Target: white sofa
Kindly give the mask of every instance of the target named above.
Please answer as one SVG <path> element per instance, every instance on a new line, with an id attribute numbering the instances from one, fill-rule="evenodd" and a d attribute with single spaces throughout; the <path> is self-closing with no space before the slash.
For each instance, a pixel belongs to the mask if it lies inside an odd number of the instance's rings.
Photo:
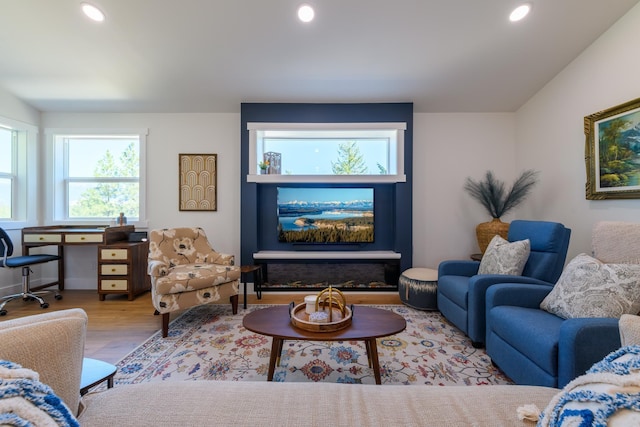
<path id="1" fill-rule="evenodd" d="M 304 425 L 345 426 L 363 425 L 370 426 L 533 426 L 531 422 L 518 420 L 517 408 L 526 404 L 534 404 L 543 409 L 558 390 L 550 388 L 525 386 L 392 386 L 313 383 L 229 382 L 222 381 L 162 382 L 122 385 L 101 392 L 91 392 L 80 399 L 79 390 L 87 317 L 82 309 L 71 309 L 0 322 L 0 359 L 9 360 L 39 373 L 41 381 L 49 385 L 77 417 L 82 426 L 245 426 L 267 425 L 280 426 L 300 426 Z"/>

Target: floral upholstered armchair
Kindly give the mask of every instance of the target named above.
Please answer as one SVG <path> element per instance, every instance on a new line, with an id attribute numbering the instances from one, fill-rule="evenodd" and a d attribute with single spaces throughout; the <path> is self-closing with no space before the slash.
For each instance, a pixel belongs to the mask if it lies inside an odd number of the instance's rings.
<path id="1" fill-rule="evenodd" d="M 162 336 L 167 337 L 170 312 L 196 306 L 230 299 L 233 314 L 237 314 L 240 268 L 234 265 L 234 256 L 217 252 L 211 247 L 203 229 L 198 227 L 159 229 L 150 231 L 149 242 L 148 272 L 151 278 L 152 287 L 151 291 L 153 304 L 157 314 L 162 314 Z"/>

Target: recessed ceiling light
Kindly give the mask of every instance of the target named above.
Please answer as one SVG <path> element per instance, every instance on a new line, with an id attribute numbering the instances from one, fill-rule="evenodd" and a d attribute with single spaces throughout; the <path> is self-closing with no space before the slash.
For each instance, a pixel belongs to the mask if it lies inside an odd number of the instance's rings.
<path id="1" fill-rule="evenodd" d="M 104 13 L 99 9 L 95 6 L 91 4 L 82 2 L 81 5 L 83 13 L 88 17 L 96 22 L 100 22 L 104 21 L 105 17 Z"/>
<path id="2" fill-rule="evenodd" d="M 511 13 L 509 17 L 510 21 L 515 22 L 519 21 L 526 17 L 530 11 L 531 9 L 531 4 L 529 3 L 525 3 L 515 8 Z"/>
<path id="3" fill-rule="evenodd" d="M 315 13 L 314 10 L 311 6 L 307 4 L 304 4 L 299 7 L 298 12 L 298 17 L 301 21 L 306 23 L 312 21 L 314 18 Z"/>

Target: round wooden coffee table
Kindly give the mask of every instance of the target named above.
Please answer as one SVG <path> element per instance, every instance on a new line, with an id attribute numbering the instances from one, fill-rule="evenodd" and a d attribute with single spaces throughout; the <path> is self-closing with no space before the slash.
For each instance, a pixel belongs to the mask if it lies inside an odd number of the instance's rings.
<path id="1" fill-rule="evenodd" d="M 388 310 L 364 306 L 354 306 L 351 326 L 341 330 L 329 332 L 316 332 L 304 330 L 292 325 L 290 317 L 290 306 L 279 305 L 254 311 L 244 316 L 243 325 L 246 329 L 259 334 L 272 337 L 272 343 L 267 380 L 272 381 L 276 365 L 279 365 L 280 357 L 285 340 L 324 341 L 364 341 L 368 359 L 369 367 L 373 369 L 376 384 L 381 384 L 381 379 L 376 338 L 392 335 L 403 331 L 406 327 L 406 322 L 403 317 Z"/>

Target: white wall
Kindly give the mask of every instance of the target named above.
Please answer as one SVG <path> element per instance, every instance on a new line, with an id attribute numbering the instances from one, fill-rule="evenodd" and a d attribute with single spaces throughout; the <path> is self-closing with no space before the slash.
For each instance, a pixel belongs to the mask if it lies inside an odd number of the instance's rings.
<path id="1" fill-rule="evenodd" d="M 40 121 L 40 112 L 37 110 L 31 107 L 21 100 L 17 98 L 12 94 L 0 88 L 0 116 L 14 120 L 20 121 L 31 125 L 38 126 Z"/>
<path id="2" fill-rule="evenodd" d="M 204 228 L 212 244 L 217 250 L 236 255 L 239 262 L 240 250 L 240 118 L 239 114 L 76 114 L 42 113 L 42 128 L 148 128 L 147 147 L 147 217 L 150 229 L 179 226 L 200 226 Z M 202 212 L 178 211 L 178 153 L 214 153 L 218 154 L 217 212 Z M 65 248 L 66 287 L 70 289 L 96 289 L 97 251 L 78 248 Z"/>
<path id="3" fill-rule="evenodd" d="M 585 139 L 582 122 L 585 116 L 640 97 L 640 58 L 634 44 L 640 37 L 640 4 L 631 10 L 520 109 L 515 114 L 416 114 L 414 128 L 413 262 L 415 266 L 434 267 L 443 259 L 468 259 L 469 254 L 478 251 L 474 229 L 476 224 L 487 219 L 483 209 L 463 191 L 464 177 L 481 178 L 485 170 L 493 170 L 497 176 L 510 184 L 521 171 L 531 168 L 540 171 L 539 182 L 525 202 L 505 218 L 506 222 L 518 218 L 561 222 L 573 230 L 567 261 L 581 252 L 590 252 L 591 228 L 599 220 L 639 221 L 640 217 L 640 200 L 620 200 L 586 201 L 585 196 L 586 168 L 584 159 Z"/>
<path id="4" fill-rule="evenodd" d="M 585 138 L 583 131 L 583 120 L 586 116 L 640 97 L 640 55 L 638 55 L 637 42 L 640 38 L 640 5 L 637 5 L 587 49 L 518 111 L 516 124 L 517 134 L 516 163 L 522 169 L 533 168 L 541 171 L 541 184 L 523 207 L 523 215 L 545 220 L 561 221 L 572 230 L 568 261 L 580 252 L 590 253 L 591 229 L 594 223 L 599 220 L 640 221 L 640 200 L 612 200 L 590 201 L 585 199 L 586 168 L 584 160 Z"/>
<path id="5" fill-rule="evenodd" d="M 13 120 L 25 123 L 33 126 L 38 127 L 40 123 L 40 112 L 31 107 L 11 94 L 0 88 L 0 116 Z M 10 269 L 0 268 L 0 295 L 8 294 L 11 292 L 19 292 L 20 286 L 11 288 L 12 285 L 21 284 L 21 269 Z M 14 255 L 18 255 L 21 253 L 20 244 L 21 235 L 20 230 L 14 230 L 7 228 L 7 232 L 16 246 L 14 249 Z M 2 290 L 8 288 L 7 292 Z"/>
<path id="6" fill-rule="evenodd" d="M 640 4 L 627 14 L 516 113 L 480 114 L 452 114 L 448 113 L 416 114 L 414 118 L 414 137 L 413 262 L 415 266 L 435 267 L 444 259 L 467 259 L 470 254 L 478 251 L 474 226 L 489 219 L 482 207 L 463 191 L 466 176 L 478 179 L 489 169 L 509 184 L 523 170 L 532 168 L 540 171 L 540 181 L 526 201 L 504 219 L 508 221 L 518 218 L 560 221 L 573 230 L 569 259 L 578 253 L 589 252 L 591 227 L 595 221 L 603 219 L 637 221 L 640 216 L 640 200 L 586 201 L 584 194 L 585 179 L 583 117 L 640 96 L 640 81 L 637 77 L 640 61 L 634 42 L 640 39 Z M 216 248 L 240 256 L 240 114 L 64 114 L 42 113 L 41 128 L 72 127 L 148 128 L 148 216 L 150 228 L 200 224 L 206 230 Z M 179 212 L 178 207 L 178 153 L 218 153 L 218 212 Z M 96 253 L 66 251 L 74 265 L 67 265 L 70 288 L 96 288 Z M 0 90 L 0 115 L 38 125 L 39 113 Z M 7 278 L 0 272 L 1 289 Z"/>
<path id="7" fill-rule="evenodd" d="M 515 117 L 514 113 L 478 114 L 414 114 L 413 199 L 413 266 L 436 268 L 440 261 L 448 259 L 469 259 L 470 254 L 479 252 L 474 230 L 477 224 L 491 220 L 491 217 L 481 205 L 470 197 L 463 189 L 466 178 L 470 177 L 475 180 L 483 178 L 487 170 L 492 170 L 496 177 L 510 185 L 518 171 L 515 162 Z M 509 222 L 516 211 L 507 215 L 502 219 Z"/>
<path id="8" fill-rule="evenodd" d="M 148 216 L 150 228 L 199 225 L 204 228 L 215 246 L 239 257 L 240 249 L 240 114 L 75 114 L 43 113 L 42 128 L 106 128 L 148 128 Z M 498 114 L 415 114 L 414 122 L 414 265 L 436 266 L 441 260 L 463 257 L 478 251 L 475 236 L 475 225 L 490 219 L 482 207 L 461 191 L 466 177 L 481 178 L 487 169 L 491 169 L 500 177 L 510 182 L 515 174 L 515 115 L 511 113 Z M 213 213 L 183 212 L 178 211 L 178 171 L 177 154 L 188 153 L 218 153 L 219 172 L 218 181 L 218 211 Z M 68 289 L 95 289 L 97 259 L 94 252 L 69 247 L 65 252 L 67 284 Z"/>

